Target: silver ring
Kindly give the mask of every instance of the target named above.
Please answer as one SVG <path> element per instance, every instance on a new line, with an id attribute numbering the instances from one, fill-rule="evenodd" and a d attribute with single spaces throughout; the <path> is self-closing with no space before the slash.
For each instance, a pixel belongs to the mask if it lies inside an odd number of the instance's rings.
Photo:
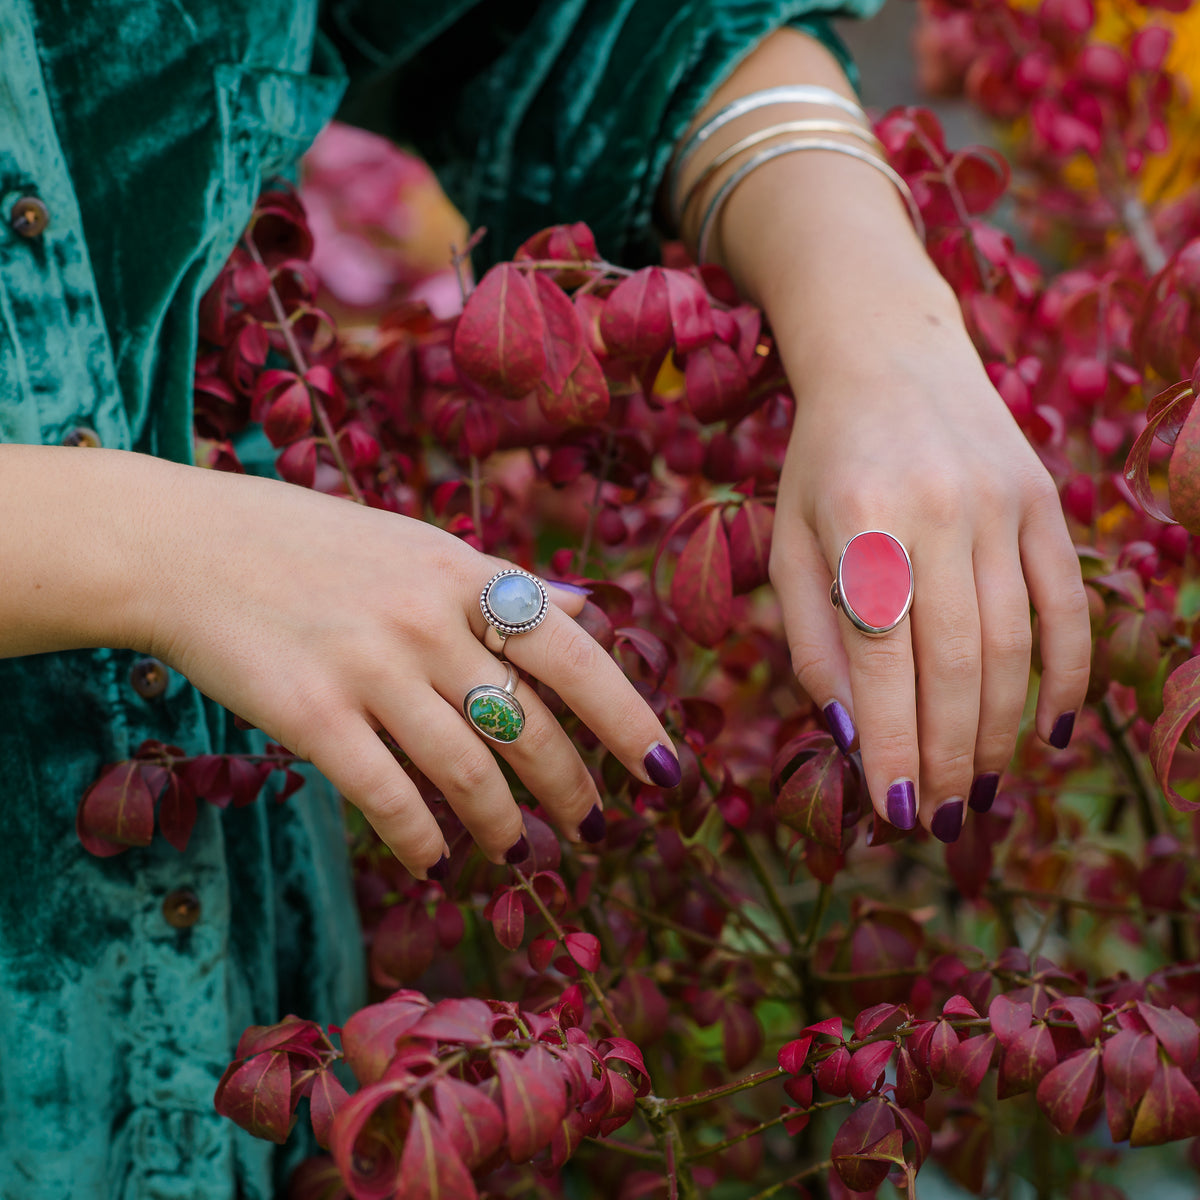
<path id="1" fill-rule="evenodd" d="M 853 536 L 842 550 L 830 592 L 831 604 L 842 611 L 859 631 L 869 636 L 882 636 L 896 628 L 910 612 L 914 594 L 914 579 L 911 560 L 904 545 L 892 535 L 880 530 L 867 530 Z"/>
<path id="2" fill-rule="evenodd" d="M 463 712 L 471 726 L 484 738 L 502 744 L 510 744 L 520 736 L 525 724 L 525 715 L 521 703 L 515 696 L 518 677 L 515 667 L 505 660 L 506 682 L 502 687 L 487 684 L 474 687 L 466 695 L 463 701 Z"/>
<path id="3" fill-rule="evenodd" d="M 508 637 L 530 632 L 543 622 L 548 612 L 550 602 L 547 590 L 538 577 L 518 568 L 508 568 L 495 574 L 483 588 L 480 597 L 480 607 L 484 619 L 500 634 L 502 655 L 504 640 Z"/>

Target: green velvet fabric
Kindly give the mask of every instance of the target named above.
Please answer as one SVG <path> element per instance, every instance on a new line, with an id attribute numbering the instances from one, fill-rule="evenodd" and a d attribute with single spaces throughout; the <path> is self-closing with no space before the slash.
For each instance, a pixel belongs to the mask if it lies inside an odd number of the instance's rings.
<path id="1" fill-rule="evenodd" d="M 265 178 L 290 168 L 353 85 L 348 112 L 424 148 L 470 218 L 491 228 L 487 254 L 507 254 L 524 235 L 553 220 L 589 220 L 609 253 L 636 257 L 649 249 L 654 192 L 670 147 L 702 97 L 765 32 L 786 21 L 806 21 L 828 8 L 864 12 L 878 0 L 555 0 L 484 4 L 460 0 L 122 0 L 3 0 L 0 4 L 0 218 L 23 196 L 39 195 L 51 213 L 47 230 L 33 239 L 0 225 L 0 441 L 57 444 L 89 429 L 102 444 L 188 460 L 197 301 L 235 244 Z M 244 1135 L 213 1112 L 213 1089 L 243 1027 L 292 1012 L 335 1023 L 364 1001 L 362 965 L 336 798 L 318 778 L 287 802 L 224 812 L 205 805 L 185 854 L 162 842 L 102 861 L 82 850 L 72 824 L 78 800 L 103 764 L 123 759 L 149 737 L 201 754 L 252 744 L 179 676 L 159 699 L 142 699 L 130 684 L 131 653 L 100 649 L 0 661 L 0 765 L 4 834 L 0 842 L 0 1200 L 268 1200 L 306 1147 L 299 1137 L 283 1151 Z M 198 923 L 179 930 L 164 920 L 163 899 L 179 887 L 193 890 L 202 905 Z M 104 521 L 105 514 L 79 511 L 80 522 Z"/>

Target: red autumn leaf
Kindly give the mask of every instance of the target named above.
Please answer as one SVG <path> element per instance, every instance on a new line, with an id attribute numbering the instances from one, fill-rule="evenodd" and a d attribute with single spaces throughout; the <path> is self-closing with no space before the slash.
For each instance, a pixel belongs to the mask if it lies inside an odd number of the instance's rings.
<path id="1" fill-rule="evenodd" d="M 764 1036 L 760 1022 L 752 1010 L 743 1004 L 734 1002 L 726 1005 L 722 1018 L 723 1055 L 726 1066 L 731 1071 L 739 1071 L 754 1059 L 761 1050 Z"/>
<path id="2" fill-rule="evenodd" d="M 448 1139 L 469 1169 L 474 1170 L 492 1158 L 503 1144 L 505 1135 L 504 1115 L 489 1093 L 487 1083 L 474 1086 L 452 1077 L 443 1076 L 436 1079 L 430 1089 L 437 1114 Z"/>
<path id="3" fill-rule="evenodd" d="M 733 590 L 735 595 L 747 593 L 767 582 L 770 551 L 775 511 L 773 506 L 756 500 L 747 500 L 736 511 L 730 523 L 729 534 Z"/>
<path id="4" fill-rule="evenodd" d="M 866 1045 L 854 1051 L 851 1056 L 847 1071 L 847 1080 L 852 1095 L 858 1100 L 862 1100 L 873 1091 L 882 1078 L 884 1071 L 896 1048 L 894 1042 L 886 1041 Z"/>
<path id="5" fill-rule="evenodd" d="M 555 1057 L 542 1046 L 536 1044 L 519 1057 L 515 1053 L 501 1052 L 494 1055 L 493 1060 L 500 1083 L 500 1092 L 507 1134 L 507 1148 L 510 1159 L 515 1163 L 527 1162 L 550 1142 L 557 1126 L 567 1111 L 567 1097 L 563 1078 Z"/>
<path id="6" fill-rule="evenodd" d="M 1156 439 L 1172 444 L 1195 399 L 1190 383 L 1184 381 L 1171 386 L 1152 398 L 1147 410 L 1147 424 L 1133 444 L 1127 457 L 1124 469 L 1124 478 L 1137 501 L 1149 515 L 1165 522 L 1174 523 L 1173 515 L 1161 506 L 1153 493 L 1149 478 L 1151 450 Z"/>
<path id="7" fill-rule="evenodd" d="M 311 1123 L 318 1145 L 325 1149 L 329 1148 L 332 1129 L 334 1119 L 342 1104 L 348 1100 L 348 1093 L 331 1070 L 325 1069 L 318 1072 L 309 1095 Z"/>
<path id="8" fill-rule="evenodd" d="M 1035 1088 L 1057 1062 L 1057 1055 L 1052 1036 L 1046 1025 L 1039 1022 L 1020 1034 L 1006 1047 L 998 1081 L 998 1098 L 1003 1099 Z"/>
<path id="9" fill-rule="evenodd" d="M 813 1039 L 812 1035 L 807 1035 L 783 1045 L 778 1053 L 777 1060 L 780 1069 L 791 1075 L 796 1075 L 803 1068 Z"/>
<path id="10" fill-rule="evenodd" d="M 792 1101 L 801 1108 L 807 1108 L 812 1105 L 814 1089 L 814 1077 L 807 1073 L 802 1076 L 788 1078 L 784 1083 L 784 1090 Z"/>
<path id="11" fill-rule="evenodd" d="M 732 347 L 721 341 L 713 340 L 686 356 L 684 364 L 684 393 L 689 410 L 703 425 L 739 416 L 747 399 L 749 391 L 749 381 L 744 364 Z"/>
<path id="12" fill-rule="evenodd" d="M 530 944 L 528 951 L 529 961 L 534 970 L 540 972 L 546 970 L 554 956 L 558 945 L 556 939 L 543 936 L 534 939 Z"/>
<path id="13" fill-rule="evenodd" d="M 815 1073 L 818 1086 L 829 1095 L 839 1097 L 847 1095 L 849 1091 L 847 1076 L 851 1053 L 844 1047 L 838 1047 L 816 1067 Z"/>
<path id="14" fill-rule="evenodd" d="M 280 1144 L 286 1140 L 292 1124 L 291 1099 L 291 1072 L 287 1053 L 279 1051 L 270 1051 L 230 1065 L 219 1083 L 214 1102 L 218 1112 L 255 1136 Z"/>
<path id="15" fill-rule="evenodd" d="M 317 464 L 317 447 L 315 438 L 304 438 L 285 447 L 276 459 L 276 466 L 281 478 L 288 482 L 301 486 L 311 487 L 315 481 Z"/>
<path id="16" fill-rule="evenodd" d="M 285 1050 L 290 1053 L 310 1053 L 314 1057 L 319 1056 L 318 1047 L 326 1044 L 326 1040 L 319 1026 L 314 1022 L 291 1015 L 271 1026 L 250 1026 L 241 1034 L 236 1051 L 236 1058 L 243 1059 L 270 1050 Z"/>
<path id="17" fill-rule="evenodd" d="M 1028 1030 L 1032 1021 L 1032 1007 L 1027 1001 L 1015 1001 L 1007 995 L 1001 993 L 993 999 L 988 1010 L 988 1017 L 993 1030 L 1002 1046 L 1006 1047 L 1021 1034 Z"/>
<path id="18" fill-rule="evenodd" d="M 801 763 L 781 786 L 776 802 L 776 813 L 779 820 L 805 837 L 831 849 L 841 849 L 843 834 L 844 775 L 843 757 L 831 740 L 827 746 Z"/>
<path id="19" fill-rule="evenodd" d="M 436 1117 L 424 1104 L 414 1102 L 397 1178 L 404 1200 L 476 1200 L 478 1194 L 470 1173 Z"/>
<path id="20" fill-rule="evenodd" d="M 1008 187 L 1010 172 L 1007 160 L 998 152 L 989 148 L 973 146 L 955 153 L 948 166 L 947 172 L 959 194 L 967 211 L 972 215 L 981 214 L 994 205 Z"/>
<path id="21" fill-rule="evenodd" d="M 1200 1136 L 1200 1099 L 1194 1086 L 1177 1065 L 1159 1061 L 1155 1075 L 1138 1108 L 1129 1139 L 1131 1146 L 1136 1147 L 1153 1145 Z"/>
<path id="22" fill-rule="evenodd" d="M 432 962 L 437 948 L 436 928 L 423 903 L 402 901 L 387 910 L 375 931 L 369 951 L 369 966 L 372 980 L 381 986 L 394 989 L 415 980 L 428 969 Z"/>
<path id="23" fill-rule="evenodd" d="M 712 341 L 715 335 L 711 303 L 703 286 L 692 276 L 682 271 L 667 269 L 663 271 L 674 349 L 679 356 L 687 355 Z"/>
<path id="24" fill-rule="evenodd" d="M 522 397 L 533 389 L 547 366 L 544 342 L 545 321 L 534 291 L 523 271 L 512 263 L 500 263 L 489 270 L 468 298 L 456 325 L 453 338 L 454 362 L 463 375 L 491 391 L 513 399 Z"/>
<path id="25" fill-rule="evenodd" d="M 491 1040 L 495 1015 L 484 1000 L 473 998 L 456 998 L 439 1001 L 426 1011 L 407 1032 L 408 1036 L 429 1038 L 442 1042 L 455 1042 L 470 1045 Z"/>
<path id="26" fill-rule="evenodd" d="M 863 1010 L 854 1020 L 854 1038 L 860 1040 L 864 1039 L 876 1032 L 889 1033 L 903 1025 L 906 1019 L 906 1012 L 898 1005 L 890 1003 L 880 1003 Z"/>
<path id="27" fill-rule="evenodd" d="M 275 448 L 282 448 L 313 432 L 313 413 L 311 393 L 305 383 L 298 383 L 283 390 L 274 398 L 262 419 L 263 429 L 268 439 Z"/>
<path id="28" fill-rule="evenodd" d="M 326 1156 L 304 1159 L 294 1170 L 288 1180 L 288 1200 L 351 1200 L 350 1194 L 345 1185 L 336 1163 Z"/>
<path id="29" fill-rule="evenodd" d="M 564 947 L 574 962 L 587 971 L 592 972 L 597 970 L 601 961 L 601 949 L 599 940 L 595 935 L 584 932 L 568 932 L 564 938 Z"/>
<path id="30" fill-rule="evenodd" d="M 729 544 L 722 514 L 719 509 L 711 509 L 701 520 L 689 537 L 679 558 L 671 583 L 670 598 L 678 623 L 685 633 L 702 646 L 713 647 L 725 637 L 731 624 L 733 596 Z"/>
<path id="31" fill-rule="evenodd" d="M 948 999 L 943 1006 L 942 1012 L 946 1017 L 959 1016 L 977 1020 L 979 1014 L 967 998 L 960 994 L 955 994 Z"/>
<path id="32" fill-rule="evenodd" d="M 945 847 L 945 860 L 947 868 L 960 894 L 968 899 L 977 899 L 991 880 L 993 864 L 993 821 L 987 814 L 976 814 L 964 822 L 959 838 Z"/>
<path id="33" fill-rule="evenodd" d="M 1091 1042 L 1099 1035 L 1101 1026 L 1101 1013 L 1098 1005 L 1085 997 L 1064 997 L 1054 1002 L 1047 1010 L 1047 1017 L 1065 1017 L 1074 1023 L 1085 1042 Z"/>
<path id="34" fill-rule="evenodd" d="M 805 1027 L 801 1032 L 808 1033 L 841 1041 L 843 1037 L 843 1023 L 840 1017 L 831 1017 Z"/>
<path id="35" fill-rule="evenodd" d="M 169 772 L 160 796 L 158 815 L 159 828 L 168 842 L 181 853 L 186 850 L 197 816 L 197 803 L 195 795 L 188 783 L 175 772 Z"/>
<path id="36" fill-rule="evenodd" d="M 489 915 L 498 941 L 508 950 L 514 951 L 520 947 L 524 936 L 525 916 L 521 894 L 518 889 L 510 888 L 502 891 L 495 899 Z"/>
<path id="37" fill-rule="evenodd" d="M 427 1010 L 427 1005 L 394 1000 L 361 1008 L 349 1018 L 340 1035 L 345 1059 L 361 1084 L 371 1084 L 382 1078 L 395 1052 L 397 1040 L 408 1031 Z"/>
<path id="38" fill-rule="evenodd" d="M 952 1086 L 954 1079 L 953 1065 L 955 1053 L 959 1044 L 959 1036 L 947 1020 L 938 1020 L 929 1039 L 929 1068 L 934 1079 L 946 1086 Z"/>
<path id="39" fill-rule="evenodd" d="M 1200 1048 L 1200 1031 L 1195 1022 L 1173 1005 L 1169 1010 L 1143 1001 L 1137 1001 L 1137 1011 L 1170 1058 L 1180 1067 L 1186 1070 L 1195 1062 Z"/>
<path id="40" fill-rule="evenodd" d="M 952 1053 L 950 1069 L 954 1084 L 963 1095 L 969 1098 L 974 1096 L 990 1066 L 997 1042 L 995 1035 L 987 1032 L 961 1041 Z"/>
<path id="41" fill-rule="evenodd" d="M 1105 1096 L 1107 1120 L 1114 1140 L 1123 1140 L 1129 1137 L 1137 1108 L 1153 1080 L 1159 1064 L 1159 1054 L 1157 1040 L 1150 1034 L 1123 1028 L 1105 1042 L 1102 1063 L 1105 1075 Z"/>
<path id="42" fill-rule="evenodd" d="M 146 846 L 152 841 L 154 828 L 154 796 L 143 773 L 143 764 L 132 760 L 108 766 L 85 793 L 77 810 L 76 827 L 79 838 L 89 852 L 99 857 L 107 857 L 119 853 L 129 846 Z"/>
<path id="43" fill-rule="evenodd" d="M 342 1104 L 335 1118 L 330 1135 L 330 1147 L 333 1157 L 355 1200 L 392 1200 L 403 1185 L 396 1141 L 390 1130 L 380 1128 L 379 1110 L 400 1102 L 407 1109 L 408 1103 L 402 1096 L 412 1083 L 408 1077 L 387 1079 L 362 1088 Z M 385 1114 L 395 1122 L 400 1114 Z"/>
<path id="44" fill-rule="evenodd" d="M 871 1191 L 884 1181 L 890 1169 L 889 1160 L 868 1157 L 868 1153 L 890 1134 L 897 1133 L 894 1117 L 886 1102 L 879 1098 L 872 1098 L 857 1107 L 843 1123 L 834 1138 L 832 1146 L 832 1158 L 837 1175 L 846 1186 L 854 1191 Z"/>
<path id="45" fill-rule="evenodd" d="M 636 627 L 630 626 L 615 630 L 615 648 L 619 651 L 626 645 L 633 651 L 650 672 L 650 677 L 655 687 L 661 687 L 675 658 L 673 649 L 659 637 Z"/>
<path id="46" fill-rule="evenodd" d="M 652 358 L 664 354 L 672 343 L 671 309 L 665 275 L 661 267 L 646 267 L 622 281 L 607 298 L 600 316 L 600 332 L 611 354 L 621 358 L 640 359 Z"/>
<path id="47" fill-rule="evenodd" d="M 933 1082 L 928 1070 L 916 1059 L 907 1046 L 902 1046 L 898 1057 L 896 1071 L 896 1101 L 905 1110 L 921 1103 L 932 1094 Z"/>
<path id="48" fill-rule="evenodd" d="M 914 1148 L 912 1158 L 914 1169 L 919 1170 L 932 1147 L 932 1137 L 928 1125 L 917 1113 L 892 1103 L 890 1107 L 905 1142 L 912 1142 Z"/>
<path id="49" fill-rule="evenodd" d="M 1187 812 L 1200 810 L 1200 802 L 1186 800 L 1170 786 L 1171 767 L 1178 744 L 1192 726 L 1200 712 L 1200 656 L 1190 659 L 1172 672 L 1166 682 L 1163 692 L 1163 711 L 1152 726 L 1149 750 L 1151 764 L 1168 800 L 1176 809 Z"/>
<path id="50" fill-rule="evenodd" d="M 545 371 L 536 381 L 539 406 L 546 417 L 555 424 L 570 425 L 597 424 L 607 414 L 609 406 L 609 390 L 600 366 L 589 345 L 576 308 L 559 286 L 539 272 L 535 277 L 536 294 L 545 318 Z"/>

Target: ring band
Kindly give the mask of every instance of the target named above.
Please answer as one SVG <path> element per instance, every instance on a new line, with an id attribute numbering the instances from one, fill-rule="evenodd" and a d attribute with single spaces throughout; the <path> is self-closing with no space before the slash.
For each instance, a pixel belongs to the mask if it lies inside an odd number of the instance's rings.
<path id="1" fill-rule="evenodd" d="M 495 574 L 483 588 L 480 597 L 480 608 L 485 620 L 499 633 L 503 650 L 503 642 L 508 637 L 530 632 L 543 622 L 549 610 L 549 594 L 539 578 L 519 568 L 508 568 Z"/>
<path id="2" fill-rule="evenodd" d="M 515 696 L 518 677 L 515 667 L 505 660 L 506 682 L 502 687 L 487 684 L 473 687 L 463 699 L 463 712 L 471 726 L 482 736 L 493 742 L 509 745 L 520 736 L 525 724 L 525 715 L 521 703 Z"/>
<path id="3" fill-rule="evenodd" d="M 882 531 L 868 530 L 855 535 L 847 542 L 840 555 L 835 577 L 830 589 L 830 600 L 835 608 L 839 608 L 859 631 L 869 636 L 881 636 L 896 628 L 910 611 L 914 593 L 914 579 L 911 561 L 906 548 L 896 537 Z"/>

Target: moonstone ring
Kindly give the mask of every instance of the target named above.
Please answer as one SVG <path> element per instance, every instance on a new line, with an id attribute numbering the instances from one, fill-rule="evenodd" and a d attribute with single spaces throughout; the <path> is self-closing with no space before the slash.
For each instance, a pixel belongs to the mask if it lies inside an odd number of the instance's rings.
<path id="1" fill-rule="evenodd" d="M 513 743 L 520 735 L 525 725 L 525 715 L 521 704 L 514 694 L 518 680 L 517 671 L 511 663 L 505 661 L 507 676 L 504 686 L 481 685 L 471 689 L 464 698 L 463 711 L 469 723 L 482 736 L 492 741 L 504 744 Z"/>
<path id="2" fill-rule="evenodd" d="M 530 632 L 543 622 L 549 609 L 549 598 L 546 588 L 536 576 L 518 568 L 508 568 L 494 575 L 483 588 L 480 598 L 480 607 L 485 620 L 499 633 L 502 641 L 507 637 Z"/>
<path id="3" fill-rule="evenodd" d="M 857 534 L 848 541 L 839 559 L 836 575 L 830 590 L 830 599 L 835 608 L 840 608 L 859 631 L 869 636 L 881 636 L 896 628 L 908 613 L 913 602 L 914 580 L 911 561 L 904 545 L 889 533 L 871 530 Z"/>

